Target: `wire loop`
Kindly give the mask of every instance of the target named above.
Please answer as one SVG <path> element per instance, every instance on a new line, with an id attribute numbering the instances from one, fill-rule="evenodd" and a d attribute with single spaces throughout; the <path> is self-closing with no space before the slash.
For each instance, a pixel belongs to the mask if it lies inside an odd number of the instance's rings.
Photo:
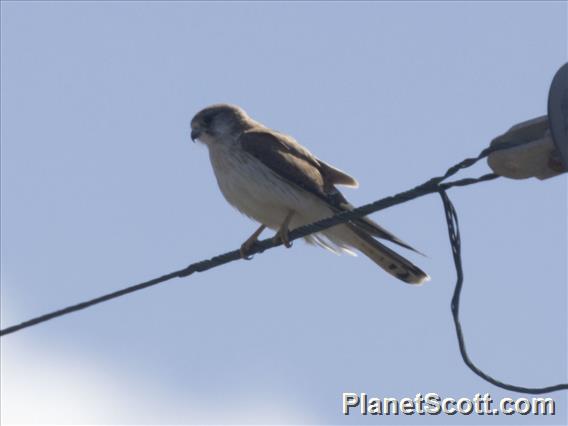
<path id="1" fill-rule="evenodd" d="M 477 375 L 488 382 L 494 385 L 507 390 L 523 393 L 532 394 L 541 394 L 568 389 L 568 384 L 560 384 L 537 388 L 531 388 L 513 385 L 502 382 L 485 373 L 476 366 L 471 360 L 467 352 L 461 324 L 459 317 L 460 298 L 464 277 L 461 256 L 461 242 L 459 228 L 458 216 L 454 206 L 444 188 L 438 192 L 442 198 L 448 230 L 448 233 L 451 246 L 457 276 L 457 280 L 451 303 L 451 310 L 459 346 L 460 353 L 465 364 Z"/>

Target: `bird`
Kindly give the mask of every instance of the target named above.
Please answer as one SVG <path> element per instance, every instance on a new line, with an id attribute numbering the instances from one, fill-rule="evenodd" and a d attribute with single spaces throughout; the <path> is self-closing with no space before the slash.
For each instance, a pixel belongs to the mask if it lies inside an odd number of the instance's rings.
<path id="1" fill-rule="evenodd" d="M 241 245 L 240 252 L 242 258 L 249 259 L 248 253 L 266 228 L 277 231 L 273 238 L 288 247 L 292 245 L 288 235 L 290 230 L 354 208 L 338 190 L 336 186 L 358 187 L 357 180 L 341 170 L 319 159 L 290 136 L 267 127 L 249 116 L 241 107 L 229 104 L 214 104 L 199 111 L 191 120 L 191 139 L 207 146 L 210 160 L 219 188 L 225 199 L 241 213 L 260 223 L 260 227 Z M 410 261 L 377 240 L 382 239 L 419 253 L 419 252 L 367 217 L 361 217 L 304 237 L 308 243 L 317 245 L 338 254 L 344 253 L 355 255 L 354 249 L 362 253 L 391 275 L 408 284 L 422 284 L 431 278 Z"/>

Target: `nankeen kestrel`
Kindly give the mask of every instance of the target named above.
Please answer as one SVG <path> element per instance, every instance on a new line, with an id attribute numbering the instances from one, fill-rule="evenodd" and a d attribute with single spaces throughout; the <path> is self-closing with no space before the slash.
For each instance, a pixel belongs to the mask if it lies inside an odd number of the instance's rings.
<path id="1" fill-rule="evenodd" d="M 346 173 L 318 159 L 291 137 L 271 129 L 252 119 L 240 107 L 224 104 L 218 104 L 206 108 L 196 114 L 191 123 L 191 139 L 200 141 L 208 147 L 211 163 L 220 189 L 227 201 L 241 212 L 260 223 L 261 227 L 240 247 L 243 258 L 266 227 L 276 230 L 276 237 L 289 247 L 288 230 L 317 221 L 353 207 L 337 189 L 336 185 L 358 187 L 357 181 Z M 388 273 L 407 283 L 419 284 L 429 280 L 429 276 L 409 261 L 375 239 L 381 238 L 409 249 L 414 249 L 368 218 L 362 217 L 305 237 L 307 242 L 321 246 L 336 253 L 344 252 L 353 254 L 352 248 L 362 252 Z"/>

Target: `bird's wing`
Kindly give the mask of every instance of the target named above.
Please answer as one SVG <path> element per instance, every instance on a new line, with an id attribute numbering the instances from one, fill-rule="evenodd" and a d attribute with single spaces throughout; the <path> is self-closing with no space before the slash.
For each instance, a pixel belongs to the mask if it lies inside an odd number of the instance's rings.
<path id="1" fill-rule="evenodd" d="M 359 184 L 356 179 L 342 171 L 318 159 L 318 161 L 321 170 L 326 179 L 333 184 L 346 186 L 349 187 L 357 188 Z"/>
<path id="2" fill-rule="evenodd" d="M 306 149 L 289 136 L 263 129 L 254 129 L 243 133 L 239 139 L 242 149 L 256 158 L 282 178 L 316 196 L 324 201 L 335 213 L 354 209 L 337 188 L 333 185 L 338 184 L 357 186 L 356 180 L 348 175 L 316 158 Z M 366 217 L 350 220 L 352 225 L 372 235 L 392 242 L 401 246 L 419 253 L 418 251 L 402 241 L 385 229 Z"/>
<path id="3" fill-rule="evenodd" d="M 253 129 L 242 134 L 239 141 L 243 150 L 256 158 L 282 178 L 296 185 L 323 200 L 334 210 L 343 210 L 342 205 L 347 202 L 342 195 L 334 186 L 337 180 L 355 182 L 355 180 L 342 172 L 320 161 L 305 148 L 288 136 L 262 129 Z"/>
<path id="4" fill-rule="evenodd" d="M 370 234 L 375 237 L 389 241 L 410 250 L 422 255 L 425 256 L 423 253 L 401 240 L 389 231 L 379 225 L 368 217 L 362 217 L 354 220 L 350 222 L 358 228 Z M 355 208 L 349 203 L 348 203 L 342 207 L 346 210 L 351 210 Z"/>

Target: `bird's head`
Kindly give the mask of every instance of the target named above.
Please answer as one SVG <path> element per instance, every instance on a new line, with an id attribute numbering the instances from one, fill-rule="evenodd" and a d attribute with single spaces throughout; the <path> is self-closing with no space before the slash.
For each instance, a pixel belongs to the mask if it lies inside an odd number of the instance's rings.
<path id="1" fill-rule="evenodd" d="M 216 104 L 203 109 L 194 116 L 191 122 L 191 137 L 193 141 L 198 140 L 208 145 L 220 142 L 234 140 L 244 131 L 250 127 L 254 121 L 250 119 L 244 110 L 237 106 L 226 104 Z"/>

